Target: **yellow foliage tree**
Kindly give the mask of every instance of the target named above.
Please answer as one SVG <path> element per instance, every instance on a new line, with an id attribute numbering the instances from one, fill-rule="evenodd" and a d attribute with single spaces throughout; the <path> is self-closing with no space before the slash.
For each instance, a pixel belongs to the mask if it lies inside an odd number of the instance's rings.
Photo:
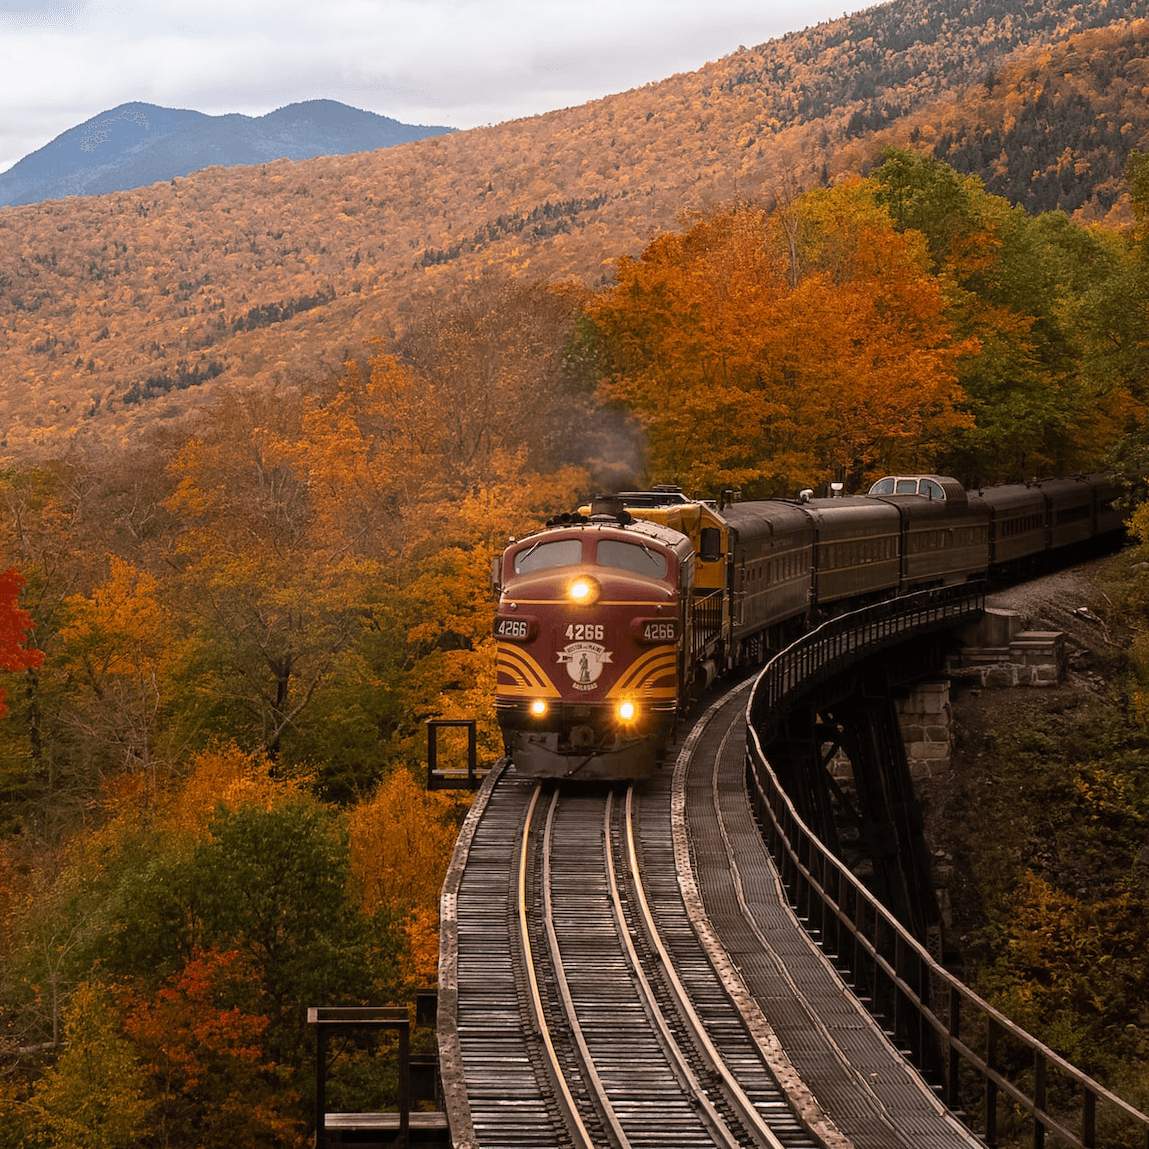
<path id="1" fill-rule="evenodd" d="M 454 846 L 458 828 L 459 800 L 445 792 L 428 792 L 419 787 L 409 771 L 399 766 L 390 773 L 372 798 L 360 804 L 350 815 L 351 866 L 363 908 L 370 914 L 384 907 L 406 933 L 409 949 L 408 979 L 416 985 L 432 984 L 437 978 L 439 893 Z"/>
<path id="2" fill-rule="evenodd" d="M 48 1136 L 49 1144 L 77 1149 L 124 1149 L 137 1144 L 145 1131 L 150 1104 L 146 1096 L 147 1079 L 131 1042 L 123 1035 L 117 1015 L 100 987 L 87 983 L 78 989 L 67 1011 L 65 1030 L 67 1047 L 53 1067 L 40 1080 L 31 1101 L 33 1130 Z"/>
<path id="3" fill-rule="evenodd" d="M 165 770 L 173 764 L 173 748 L 168 744 L 177 731 L 161 722 L 160 713 L 171 692 L 166 669 L 177 644 L 172 617 L 163 602 L 158 579 L 110 555 L 108 578 L 89 595 L 73 595 L 64 602 L 64 622 L 58 633 L 63 647 L 56 658 L 72 683 L 72 706 L 64 713 L 63 721 L 73 728 L 79 742 L 101 750 L 100 756 L 109 768 L 143 772 L 154 780 L 157 769 Z"/>
<path id="4" fill-rule="evenodd" d="M 260 752 L 246 752 L 231 744 L 221 744 L 199 752 L 193 757 L 189 772 L 178 787 L 169 791 L 160 802 L 157 812 L 157 823 L 165 833 L 198 841 L 206 836 L 211 819 L 221 806 L 231 811 L 247 804 L 266 811 L 302 792 L 305 779 L 299 776 L 284 777 L 274 773 L 273 764 Z"/>
<path id="5" fill-rule="evenodd" d="M 374 592 L 375 568 L 354 555 L 350 540 L 318 530 L 317 494 L 292 455 L 300 434 L 300 406 L 266 395 L 230 396 L 211 417 L 208 436 L 188 443 L 172 464 L 180 482 L 168 505 L 180 518 L 181 604 L 192 640 L 197 688 L 217 730 L 259 747 L 274 760 L 285 737 L 299 724 L 361 630 Z"/>

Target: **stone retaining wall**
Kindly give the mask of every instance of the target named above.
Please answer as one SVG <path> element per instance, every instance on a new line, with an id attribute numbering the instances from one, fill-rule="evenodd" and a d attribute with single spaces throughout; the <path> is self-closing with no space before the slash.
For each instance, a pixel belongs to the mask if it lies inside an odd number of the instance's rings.
<path id="1" fill-rule="evenodd" d="M 953 747 L 951 684 L 993 689 L 1026 686 L 1053 686 L 1063 679 L 1066 662 L 1065 636 L 1060 632 L 1024 631 L 1022 615 L 1012 611 L 988 609 L 982 620 L 960 631 L 961 650 L 947 659 L 946 678 L 919 682 L 897 705 L 912 778 L 922 781 L 949 771 Z"/>
<path id="2" fill-rule="evenodd" d="M 1006 688 L 1020 686 L 1053 686 L 1062 680 L 1066 662 L 1065 637 L 1060 631 L 1024 631 L 1022 616 L 1014 611 L 987 609 L 982 620 L 960 631 L 961 651 L 947 660 L 947 672 L 955 682 L 987 688 Z"/>

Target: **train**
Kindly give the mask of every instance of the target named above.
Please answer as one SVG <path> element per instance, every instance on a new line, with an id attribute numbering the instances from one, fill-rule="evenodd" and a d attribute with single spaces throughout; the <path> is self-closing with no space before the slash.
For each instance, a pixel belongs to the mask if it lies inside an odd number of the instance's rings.
<path id="1" fill-rule="evenodd" d="M 697 500 L 670 486 L 603 496 L 511 543 L 495 563 L 496 712 L 507 756 L 525 777 L 603 781 L 642 779 L 658 768 L 681 713 L 720 674 L 759 664 L 822 619 L 892 596 L 1009 573 L 1031 575 L 1123 534 L 1119 487 L 1102 473 L 965 490 L 954 478 L 932 474 L 881 477 L 865 494 L 845 495 L 837 484 L 822 498 L 805 489 L 797 498 L 743 501 L 730 491 L 717 500 Z"/>

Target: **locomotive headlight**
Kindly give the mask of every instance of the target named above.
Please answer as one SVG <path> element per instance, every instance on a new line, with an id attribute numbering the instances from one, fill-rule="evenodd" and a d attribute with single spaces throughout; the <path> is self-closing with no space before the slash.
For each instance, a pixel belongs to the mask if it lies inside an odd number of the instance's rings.
<path id="1" fill-rule="evenodd" d="M 637 708 L 633 702 L 627 700 L 619 704 L 618 709 L 618 715 L 621 720 L 629 722 L 635 718 L 637 713 Z"/>
<path id="2" fill-rule="evenodd" d="M 538 699 L 531 702 L 530 707 L 530 713 L 534 716 L 539 717 L 546 714 L 548 708 L 545 700 Z"/>
<path id="3" fill-rule="evenodd" d="M 577 605 L 589 605 L 594 603 L 599 595 L 599 585 L 593 577 L 587 576 L 578 576 L 567 585 L 566 592 L 569 599 Z"/>

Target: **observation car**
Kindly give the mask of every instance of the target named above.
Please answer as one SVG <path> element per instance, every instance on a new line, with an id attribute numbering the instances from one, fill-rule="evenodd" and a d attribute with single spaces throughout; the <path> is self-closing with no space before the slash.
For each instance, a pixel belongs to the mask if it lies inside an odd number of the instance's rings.
<path id="1" fill-rule="evenodd" d="M 901 518 L 901 558 L 900 589 L 904 591 L 931 586 L 960 583 L 985 574 L 989 556 L 989 511 L 983 504 L 970 502 L 964 489 L 955 479 L 942 476 L 886 476 L 871 487 L 869 497 L 879 498 L 895 507 Z"/>

